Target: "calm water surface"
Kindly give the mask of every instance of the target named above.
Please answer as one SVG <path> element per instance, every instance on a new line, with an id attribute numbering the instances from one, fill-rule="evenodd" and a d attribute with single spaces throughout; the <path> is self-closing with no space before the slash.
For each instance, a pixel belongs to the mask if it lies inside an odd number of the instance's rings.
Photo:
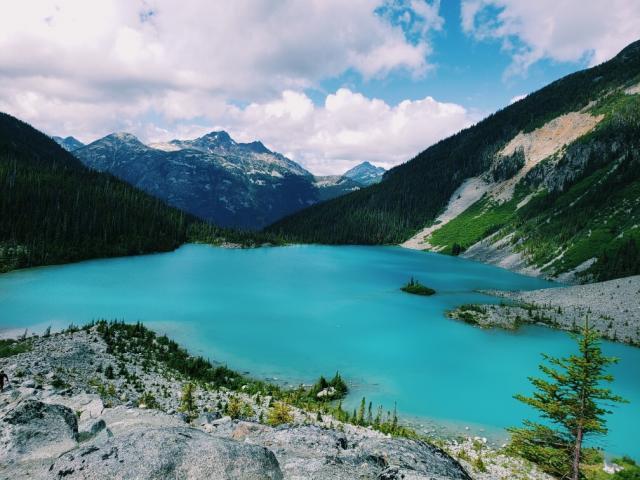
<path id="1" fill-rule="evenodd" d="M 495 300 L 473 292 L 477 289 L 530 289 L 553 286 L 547 282 L 458 258 L 405 250 L 394 247 L 340 247 L 306 246 L 244 250 L 231 250 L 188 244 L 172 253 L 95 261 L 26 270 L 0 276 L 0 329 L 28 327 L 40 331 L 50 325 L 59 328 L 100 318 L 117 318 L 132 322 L 139 320 L 185 344 L 190 350 L 256 376 L 274 378 L 293 383 L 310 382 L 321 374 L 332 375 L 337 369 L 355 386 L 348 402 L 354 406 L 363 395 L 389 409 L 397 402 L 399 412 L 427 425 L 471 432 L 496 438 L 504 436 L 504 428 L 532 415 L 531 411 L 511 398 L 514 393 L 531 391 L 526 376 L 536 375 L 541 352 L 563 356 L 574 348 L 568 334 L 539 327 L 526 327 L 515 333 L 496 330 L 483 330 L 445 318 L 444 311 L 464 303 Z M 640 425 L 640 349 L 605 342 L 604 351 L 621 359 L 613 369 L 616 392 L 632 402 L 616 408 L 609 421 L 610 434 L 596 443 L 609 451 L 640 456 L 636 430 Z M 429 298 L 407 295 L 398 289 L 412 275 L 439 293 Z"/>

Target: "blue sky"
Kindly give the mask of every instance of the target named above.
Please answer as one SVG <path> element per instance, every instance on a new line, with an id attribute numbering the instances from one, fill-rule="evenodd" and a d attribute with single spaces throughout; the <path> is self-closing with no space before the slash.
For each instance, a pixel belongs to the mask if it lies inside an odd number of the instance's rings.
<path id="1" fill-rule="evenodd" d="M 473 123 L 521 95 L 527 94 L 569 73 L 608 60 L 627 44 L 640 38 L 640 0 L 356 0 L 235 0 L 222 7 L 208 0 L 25 0 L 7 5 L 0 20 L 0 109 L 27 121 L 51 135 L 72 135 L 87 143 L 115 131 L 128 131 L 148 143 L 199 136 L 212 130 L 225 129 L 238 141 L 262 140 L 269 148 L 284 153 L 317 174 L 340 173 L 364 160 L 387 167 L 406 161 L 437 141 Z"/>
<path id="2" fill-rule="evenodd" d="M 568 74 L 587 67 L 589 62 L 584 57 L 576 61 L 558 61 L 545 58 L 533 65 L 524 73 L 509 76 L 505 74 L 512 62 L 511 55 L 502 49 L 502 42 L 497 39 L 480 41 L 463 32 L 460 20 L 461 14 L 459 1 L 443 1 L 439 13 L 444 20 L 444 29 L 429 35 L 433 50 L 429 58 L 435 67 L 422 78 L 414 78 L 408 71 L 397 71 L 381 79 L 363 80 L 363 76 L 352 69 L 337 77 L 323 81 L 319 90 L 309 92 L 314 102 L 321 103 L 327 93 L 346 86 L 367 96 L 384 99 L 388 103 L 395 104 L 405 99 L 417 100 L 428 95 L 441 101 L 461 104 L 470 109 L 486 114 L 508 105 L 512 98 L 532 92 Z"/>

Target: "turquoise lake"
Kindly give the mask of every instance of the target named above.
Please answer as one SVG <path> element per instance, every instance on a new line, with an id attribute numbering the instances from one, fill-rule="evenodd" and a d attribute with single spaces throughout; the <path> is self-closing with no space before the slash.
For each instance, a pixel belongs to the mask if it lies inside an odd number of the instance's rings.
<path id="1" fill-rule="evenodd" d="M 563 357 L 575 348 L 567 333 L 533 326 L 514 332 L 483 330 L 446 318 L 444 311 L 464 303 L 498 300 L 473 292 L 477 289 L 531 289 L 555 286 L 550 283 L 463 259 L 390 247 L 342 247 L 304 246 L 235 250 L 198 245 L 186 245 L 171 253 L 83 262 L 61 266 L 31 269 L 0 275 L 0 329 L 24 328 L 40 331 L 50 325 L 55 329 L 100 318 L 141 321 L 160 332 L 165 332 L 195 352 L 257 377 L 267 377 L 294 384 L 314 381 L 320 374 L 331 375 L 337 370 L 354 385 L 347 403 L 354 407 L 362 396 L 391 410 L 395 401 L 401 416 L 413 419 L 427 428 L 487 436 L 499 441 L 506 437 L 503 429 L 533 416 L 532 410 L 512 399 L 513 394 L 531 392 L 526 376 L 537 375 L 542 352 Z M 640 443 L 636 442 L 640 418 L 640 349 L 607 342 L 602 345 L 606 354 L 620 357 L 620 363 L 612 368 L 615 391 L 631 402 L 617 407 L 609 418 L 610 434 L 593 442 L 610 452 L 640 457 Z M 434 297 L 417 297 L 398 290 L 412 275 L 438 292 Z"/>

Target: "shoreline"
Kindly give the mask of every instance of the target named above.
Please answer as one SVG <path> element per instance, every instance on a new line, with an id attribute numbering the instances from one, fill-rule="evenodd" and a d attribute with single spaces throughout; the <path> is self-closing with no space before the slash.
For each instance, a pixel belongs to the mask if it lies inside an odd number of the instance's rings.
<path id="1" fill-rule="evenodd" d="M 324 466 L 322 443 L 328 438 L 346 438 L 345 442 L 354 446 L 337 453 L 339 457 L 361 451 L 357 459 L 360 469 L 370 470 L 372 478 L 390 468 L 401 474 L 407 474 L 409 478 L 468 479 L 486 480 L 533 471 L 537 480 L 550 479 L 524 460 L 508 458 L 481 436 L 458 437 L 449 439 L 390 435 L 374 429 L 340 421 L 330 414 L 307 410 L 291 405 L 293 423 L 274 428 L 266 422 L 273 400 L 265 393 L 252 394 L 250 383 L 236 388 L 211 388 L 204 383 L 196 382 L 199 415 L 196 421 L 184 423 L 184 414 L 179 412 L 180 393 L 188 379 L 159 363 L 149 362 L 140 354 L 124 350 L 111 353 L 95 327 L 28 338 L 29 350 L 0 360 L 0 365 L 10 376 L 12 388 L 0 394 L 0 420 L 26 402 L 66 405 L 79 414 L 80 433 L 102 419 L 113 432 L 114 437 L 105 437 L 99 432 L 86 442 L 69 444 L 69 453 L 84 448 L 106 448 L 103 444 L 118 441 L 122 425 L 147 423 L 146 428 L 187 428 L 205 432 L 210 436 L 273 448 L 275 444 L 281 444 L 274 452 L 286 478 L 298 478 L 303 468 L 314 468 L 327 473 L 331 470 L 331 478 L 353 478 L 355 471 L 350 470 L 352 460 Z M 18 455 L 9 462 L 17 479 L 27 466 L 38 469 L 28 459 Z M 233 398 L 238 399 L 251 412 L 231 419 L 226 409 Z M 425 471 L 405 462 L 409 451 L 412 458 L 423 458 Z M 301 437 L 317 446 L 308 451 L 299 452 Z M 487 467 L 487 472 L 477 470 L 475 456 L 481 455 Z M 369 461 L 384 452 L 384 465 Z M 152 408 L 144 403 L 149 397 L 154 399 Z M 106 364 L 113 365 L 113 372 L 105 373 Z M 74 460 L 69 460 L 72 469 L 78 467 Z M 61 460 L 52 461 L 55 469 Z M 0 444 L 0 459 L 3 454 Z"/>
<path id="2" fill-rule="evenodd" d="M 509 330 L 517 330 L 521 324 L 537 324 L 553 328 L 574 332 L 579 331 L 587 318 L 591 327 L 604 339 L 640 348 L 640 279 L 640 275 L 596 283 L 527 291 L 483 291 L 482 293 L 505 299 L 510 303 L 494 304 L 475 304 L 463 305 L 448 312 L 448 317 L 484 328 L 503 328 Z"/>

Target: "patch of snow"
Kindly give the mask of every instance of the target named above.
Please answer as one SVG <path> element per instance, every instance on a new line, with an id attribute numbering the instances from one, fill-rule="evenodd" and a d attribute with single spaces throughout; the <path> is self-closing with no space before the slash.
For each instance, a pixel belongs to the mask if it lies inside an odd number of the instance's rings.
<path id="1" fill-rule="evenodd" d="M 532 194 L 529 194 L 523 199 L 518 203 L 516 209 L 519 209 L 526 205 L 533 197 L 534 195 L 534 193 L 530 193 Z"/>
<path id="2" fill-rule="evenodd" d="M 154 143 L 147 145 L 151 148 L 167 152 L 170 152 L 182 150 L 180 146 L 173 144 L 165 142 L 161 142 L 157 143 Z"/>

